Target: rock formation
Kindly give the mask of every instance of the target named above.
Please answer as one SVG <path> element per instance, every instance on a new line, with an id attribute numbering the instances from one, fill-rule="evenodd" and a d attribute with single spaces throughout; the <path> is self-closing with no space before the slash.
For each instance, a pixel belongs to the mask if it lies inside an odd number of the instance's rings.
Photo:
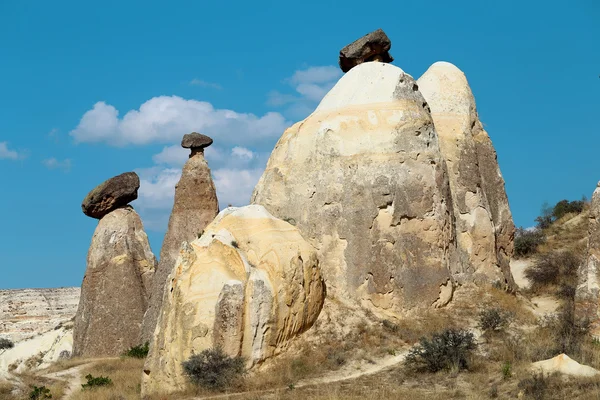
<path id="1" fill-rule="evenodd" d="M 582 365 L 565 354 L 561 354 L 553 358 L 536 362 L 532 364 L 532 370 L 536 372 L 540 372 L 544 374 L 549 375 L 556 373 L 578 377 L 592 377 L 600 375 L 600 371 L 586 365 Z"/>
<path id="2" fill-rule="evenodd" d="M 190 157 L 183 168 L 181 177 L 176 187 L 174 204 L 168 227 L 161 250 L 159 264 L 154 276 L 150 298 L 150 304 L 143 323 L 143 341 L 148 341 L 152 338 L 162 303 L 163 293 L 168 277 L 174 267 L 181 245 L 185 241 L 190 242 L 198 237 L 209 223 L 213 221 L 219 210 L 215 187 L 211 177 L 211 173 L 203 154 L 203 149 L 213 143 L 212 139 L 196 132 L 183 136 L 182 147 L 191 149 Z"/>
<path id="3" fill-rule="evenodd" d="M 181 255 L 168 280 L 168 285 L 164 293 L 163 311 L 160 315 L 144 370 L 142 396 L 159 393 L 173 392 L 184 388 L 186 383 L 181 364 L 193 354 L 218 345 L 230 356 L 242 355 L 252 365 L 277 353 L 296 335 L 308 329 L 318 317 L 325 297 L 325 290 L 315 250 L 302 237 L 297 229 L 288 223 L 275 218 L 261 206 L 249 206 L 241 208 L 230 208 L 223 210 L 207 228 L 201 238 L 182 246 Z"/>
<path id="4" fill-rule="evenodd" d="M 591 333 L 596 337 L 600 336 L 600 284 L 599 280 L 600 262 L 600 181 L 592 196 L 589 214 L 588 237 L 588 245 L 586 258 L 578 271 L 578 286 L 576 290 L 575 302 L 576 314 L 579 319 L 586 319 L 590 322 Z"/>
<path id="5" fill-rule="evenodd" d="M 38 289 L 0 290 L 0 337 L 7 338 L 14 342 L 18 342 L 42 334 L 68 322 L 74 317 L 77 310 L 80 294 L 80 287 L 70 288 Z"/>
<path id="6" fill-rule="evenodd" d="M 430 107 L 436 130 L 440 139 L 440 148 L 448 169 L 456 227 L 459 262 L 453 263 L 452 272 L 458 282 L 468 281 L 499 282 L 511 289 L 515 288 L 509 264 L 512 253 L 512 241 L 514 234 L 514 227 L 502 178 L 492 144 L 478 117 L 474 98 L 464 73 L 450 63 L 439 62 L 432 65 L 417 82 L 420 90 Z"/>
<path id="7" fill-rule="evenodd" d="M 355 66 L 365 62 L 376 61 L 390 63 L 394 60 L 389 53 L 391 46 L 391 42 L 383 30 L 379 29 L 370 33 L 346 46 L 340 51 L 339 58 L 339 65 L 343 72 L 347 72 Z"/>
<path id="8" fill-rule="evenodd" d="M 252 202 L 263 206 L 273 215 L 297 226 L 302 234 L 317 250 L 329 292 L 335 293 L 336 297 L 354 301 L 381 313 L 396 315 L 410 309 L 444 305 L 451 299 L 453 288 L 448 264 L 455 250 L 452 210 L 446 166 L 439 149 L 438 139 L 428 107 L 413 78 L 394 65 L 369 61 L 356 66 L 343 76 L 309 117 L 286 130 L 273 151 L 265 171 L 254 191 Z"/>
<path id="9" fill-rule="evenodd" d="M 87 195 L 82 204 L 82 210 L 85 215 L 93 218 L 100 219 L 110 212 L 120 207 L 127 205 L 138 197 L 138 190 L 140 186 L 140 181 L 138 175 L 133 172 L 128 172 L 112 178 L 99 185 Z"/>
<path id="10" fill-rule="evenodd" d="M 102 217 L 95 231 L 88 254 L 86 273 L 83 280 L 79 305 L 75 318 L 73 352 L 75 356 L 92 357 L 121 355 L 126 349 L 141 343 L 141 330 L 142 320 L 147 308 L 148 292 L 157 262 L 151 251 L 141 220 L 136 212 L 129 206 L 123 206 L 112 211 Z M 112 198 L 109 192 L 105 198 Z M 100 187 L 107 187 L 106 183 Z M 117 194 L 121 190 L 116 188 Z M 99 191 L 95 189 L 92 193 Z"/>

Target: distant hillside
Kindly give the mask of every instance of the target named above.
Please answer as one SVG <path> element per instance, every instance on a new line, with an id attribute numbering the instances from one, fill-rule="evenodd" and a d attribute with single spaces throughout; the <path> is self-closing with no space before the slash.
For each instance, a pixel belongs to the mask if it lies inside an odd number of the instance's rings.
<path id="1" fill-rule="evenodd" d="M 80 287 L 70 288 L 34 289 L 6 290 L 0 290 L 0 337 L 4 337 L 16 342 L 34 336 L 52 329 L 73 318 L 76 312 L 80 295 Z"/>

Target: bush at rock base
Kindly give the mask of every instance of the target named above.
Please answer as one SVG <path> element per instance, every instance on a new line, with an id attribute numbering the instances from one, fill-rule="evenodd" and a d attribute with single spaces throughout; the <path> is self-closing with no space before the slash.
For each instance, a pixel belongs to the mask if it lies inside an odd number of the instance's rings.
<path id="1" fill-rule="evenodd" d="M 432 335 L 432 339 L 422 338 L 419 344 L 415 345 L 409 352 L 405 360 L 405 365 L 410 369 L 422 372 L 437 372 L 443 370 L 450 370 L 454 369 L 461 370 L 468 369 L 471 352 L 476 348 L 476 343 L 473 335 L 470 331 L 461 329 L 448 329 L 440 333 Z"/>
<path id="2" fill-rule="evenodd" d="M 203 350 L 200 354 L 193 355 L 186 361 L 182 363 L 184 371 L 193 384 L 212 390 L 222 390 L 233 385 L 238 380 L 242 377 L 245 372 L 245 360 L 241 357 L 231 357 L 226 354 L 219 348 Z"/>
<path id="3" fill-rule="evenodd" d="M 144 344 L 131 347 L 128 351 L 123 354 L 128 357 L 138 358 L 142 359 L 147 357 L 149 350 L 149 341 Z"/>

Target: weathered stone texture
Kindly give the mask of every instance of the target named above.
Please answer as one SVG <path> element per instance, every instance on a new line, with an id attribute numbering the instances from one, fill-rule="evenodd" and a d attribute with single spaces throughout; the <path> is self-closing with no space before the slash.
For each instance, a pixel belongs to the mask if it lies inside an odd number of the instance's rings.
<path id="1" fill-rule="evenodd" d="M 449 263 L 455 247 L 448 177 L 431 116 L 425 101 L 412 77 L 393 65 L 377 62 L 359 64 L 347 73 L 325 97 L 313 114 L 285 131 L 272 153 L 265 171 L 254 191 L 252 202 L 264 206 L 272 214 L 297 226 L 308 241 L 317 248 L 328 291 L 341 298 L 358 302 L 381 313 L 398 314 L 416 307 L 442 306 L 453 296 Z"/>
<path id="2" fill-rule="evenodd" d="M 198 237 L 209 223 L 213 221 L 219 210 L 215 187 L 211 177 L 211 173 L 207 163 L 202 153 L 195 153 L 186 163 L 183 168 L 181 177 L 175 189 L 175 197 L 173 209 L 171 214 L 167 231 L 162 245 L 158 267 L 154 276 L 150 297 L 149 307 L 143 322 L 143 340 L 148 341 L 152 338 L 162 303 L 164 289 L 168 276 L 171 272 L 179 255 L 181 244 L 185 241 L 190 242 Z"/>
<path id="3" fill-rule="evenodd" d="M 325 290 L 315 250 L 303 239 L 298 230 L 288 223 L 273 217 L 261 206 L 249 206 L 241 208 L 229 208 L 221 212 L 207 228 L 201 238 L 182 246 L 181 255 L 168 280 L 168 285 L 165 289 L 163 306 L 144 369 L 143 382 L 143 395 L 172 392 L 183 389 L 187 383 L 180 364 L 195 353 L 219 345 L 231 356 L 242 355 L 251 365 L 270 357 L 285 348 L 290 339 L 308 329 L 316 320 L 323 305 Z"/>
<path id="4" fill-rule="evenodd" d="M 106 181 L 99 185 L 90 192 L 82 202 L 82 210 L 84 214 L 90 217 L 100 219 L 105 215 L 118 208 L 124 206 L 137 199 L 140 182 L 138 175 L 134 172 L 128 172 L 114 177 Z"/>
<path id="5" fill-rule="evenodd" d="M 600 181 L 592 196 L 589 214 L 588 231 L 588 245 L 586 258 L 578 271 L 578 285 L 575 298 L 576 314 L 579 319 L 586 319 L 590 322 L 592 334 L 597 337 L 600 336 L 600 279 L 599 275 L 600 271 Z"/>
<path id="6" fill-rule="evenodd" d="M 389 63 L 394 60 L 390 54 L 391 44 L 390 40 L 383 30 L 379 29 L 366 35 L 346 46 L 340 51 L 339 60 L 339 65 L 343 72 L 347 72 L 354 67 L 365 62 L 376 61 Z"/>
<path id="7" fill-rule="evenodd" d="M 494 148 L 478 117 L 474 98 L 464 73 L 450 63 L 439 62 L 432 65 L 417 82 L 429 106 L 440 141 L 440 148 L 448 169 L 456 227 L 459 262 L 452 264 L 452 271 L 456 281 L 500 282 L 511 289 L 515 288 L 509 265 L 512 249 L 514 227 Z"/>
<path id="8" fill-rule="evenodd" d="M 136 212 L 129 206 L 112 211 L 100 220 L 93 236 L 87 259 L 87 267 L 82 286 L 80 302 L 75 319 L 73 352 L 75 356 L 87 357 L 118 356 L 131 347 L 141 344 L 141 323 L 147 307 L 149 286 L 156 266 L 156 260 L 151 251 L 141 220 Z"/>

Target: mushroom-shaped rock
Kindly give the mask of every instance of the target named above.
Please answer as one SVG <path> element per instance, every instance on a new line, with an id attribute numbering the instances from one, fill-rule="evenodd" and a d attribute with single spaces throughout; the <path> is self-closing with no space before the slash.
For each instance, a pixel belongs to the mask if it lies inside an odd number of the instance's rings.
<path id="1" fill-rule="evenodd" d="M 388 63 L 392 62 L 393 58 L 389 53 L 391 46 L 391 41 L 381 28 L 368 34 L 346 46 L 340 51 L 339 60 L 339 65 L 343 72 L 347 72 L 354 67 L 359 64 L 370 61 L 378 61 Z"/>
<path id="2" fill-rule="evenodd" d="M 140 180 L 138 176 L 135 172 L 127 172 L 109 179 L 96 187 L 86 196 L 82 203 L 82 210 L 85 215 L 93 218 L 100 219 L 110 212 L 126 205 L 138 198 L 138 190 L 140 186 Z"/>
<path id="3" fill-rule="evenodd" d="M 287 222 L 274 217 L 261 206 L 248 206 L 241 208 L 228 208 L 222 211 L 206 229 L 203 235 L 189 244 L 184 241 L 178 259 L 165 287 L 163 305 L 150 347 L 150 351 L 144 368 L 142 396 L 173 392 L 186 388 L 186 379 L 181 364 L 191 356 L 211 347 L 220 347 L 230 356 L 242 355 L 250 365 L 279 353 L 293 337 L 309 329 L 318 317 L 324 302 L 325 290 L 315 249 L 303 239 L 298 229 Z"/>
<path id="4" fill-rule="evenodd" d="M 175 198 L 166 234 L 162 245 L 158 267 L 154 276 L 148 309 L 144 318 L 142 331 L 143 335 L 143 342 L 151 340 L 162 305 L 164 288 L 179 255 L 180 246 L 184 242 L 190 242 L 198 237 L 213 220 L 217 216 L 219 209 L 215 186 L 212 179 L 209 167 L 202 150 L 195 152 L 192 148 L 192 153 L 182 169 L 181 177 L 175 188 Z M 190 142 L 183 139 L 186 144 Z M 202 142 L 196 140 L 196 144 Z"/>
<path id="5" fill-rule="evenodd" d="M 414 79 L 394 65 L 378 62 L 368 62 L 357 66 L 342 77 L 308 118 L 287 129 L 273 150 L 264 173 L 254 191 L 252 203 L 264 206 L 270 213 L 297 226 L 305 239 L 318 249 L 320 265 L 330 293 L 337 298 L 357 302 L 367 308 L 385 315 L 401 315 L 410 309 L 443 306 L 451 300 L 453 287 L 448 267 L 454 247 L 454 233 L 451 222 L 449 185 L 445 163 L 441 157 L 437 136 L 430 113 Z"/>
<path id="6" fill-rule="evenodd" d="M 591 377 L 599 375 L 600 371 L 588 366 L 579 363 L 565 354 L 560 354 L 554 358 L 533 363 L 532 368 L 535 371 L 540 371 L 546 374 L 559 373 L 572 376 L 581 377 Z"/>
<path id="7" fill-rule="evenodd" d="M 213 142 L 212 138 L 202 134 L 195 132 L 191 132 L 193 133 L 185 134 L 180 145 L 184 148 L 195 149 L 203 149 L 211 145 Z"/>
<path id="8" fill-rule="evenodd" d="M 73 354 L 82 357 L 103 357 L 118 356 L 131 347 L 140 344 L 142 320 L 147 308 L 150 285 L 156 266 L 156 260 L 153 254 L 140 217 L 131 207 L 123 207 L 109 213 L 100 220 L 94 233 L 87 257 L 87 269 L 83 280 L 79 305 L 74 321 L 73 336 Z"/>

